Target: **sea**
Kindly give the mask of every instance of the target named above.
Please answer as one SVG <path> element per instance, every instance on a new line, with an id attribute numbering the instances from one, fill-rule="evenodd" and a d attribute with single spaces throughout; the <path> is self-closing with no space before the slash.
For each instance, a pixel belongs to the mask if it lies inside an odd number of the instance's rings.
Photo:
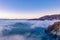
<path id="1" fill-rule="evenodd" d="M 16 19 L 0 19 L 0 40 L 55 40 L 56 38 L 52 35 L 45 32 L 45 31 L 48 27 L 49 26 L 53 24 L 55 23 L 53 22 L 60 22 L 60 20 L 43 20 L 45 21 L 39 20 L 26 20 L 22 19 L 24 20 Z"/>

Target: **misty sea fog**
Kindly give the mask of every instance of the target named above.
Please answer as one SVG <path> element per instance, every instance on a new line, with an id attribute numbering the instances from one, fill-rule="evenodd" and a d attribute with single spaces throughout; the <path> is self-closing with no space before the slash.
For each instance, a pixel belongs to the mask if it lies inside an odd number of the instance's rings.
<path id="1" fill-rule="evenodd" d="M 0 40 L 60 40 L 60 0 L 0 0 Z"/>
<path id="2" fill-rule="evenodd" d="M 0 40 L 54 40 L 54 38 L 52 38 L 52 35 L 47 35 L 49 34 L 45 33 L 45 30 L 48 26 L 53 24 L 55 22 L 60 20 L 54 20 L 50 21 L 46 20 L 45 21 L 35 20 L 0 20 Z"/>

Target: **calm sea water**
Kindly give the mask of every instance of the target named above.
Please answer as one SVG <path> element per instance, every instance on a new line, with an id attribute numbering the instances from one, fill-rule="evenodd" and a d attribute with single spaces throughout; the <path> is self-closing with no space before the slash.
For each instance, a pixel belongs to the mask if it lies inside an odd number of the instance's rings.
<path id="1" fill-rule="evenodd" d="M 55 40 L 55 39 L 53 35 L 50 35 L 45 32 L 45 30 L 48 26 L 53 24 L 54 22 L 59 21 L 60 21 L 60 20 L 54 20 L 50 21 L 44 20 L 46 21 L 34 20 L 36 21 L 32 20 L 31 21 L 29 20 L 0 20 L 0 40 Z"/>

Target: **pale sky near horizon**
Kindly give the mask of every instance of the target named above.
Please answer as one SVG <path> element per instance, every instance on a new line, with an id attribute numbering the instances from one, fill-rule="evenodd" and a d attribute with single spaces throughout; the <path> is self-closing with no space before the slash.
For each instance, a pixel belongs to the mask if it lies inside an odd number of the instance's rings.
<path id="1" fill-rule="evenodd" d="M 60 0 L 0 0 L 0 18 L 4 18 L 13 19 L 18 19 L 31 18 L 38 18 L 45 15 L 49 15 L 56 14 L 60 14 Z"/>

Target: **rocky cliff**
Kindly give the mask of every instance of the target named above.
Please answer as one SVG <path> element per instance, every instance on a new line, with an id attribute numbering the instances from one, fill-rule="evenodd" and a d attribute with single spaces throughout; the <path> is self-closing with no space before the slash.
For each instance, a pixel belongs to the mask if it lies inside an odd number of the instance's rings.
<path id="1" fill-rule="evenodd" d="M 46 30 L 46 32 L 51 33 L 51 34 L 60 36 L 60 22 L 55 22 L 54 24 L 49 26 Z"/>

